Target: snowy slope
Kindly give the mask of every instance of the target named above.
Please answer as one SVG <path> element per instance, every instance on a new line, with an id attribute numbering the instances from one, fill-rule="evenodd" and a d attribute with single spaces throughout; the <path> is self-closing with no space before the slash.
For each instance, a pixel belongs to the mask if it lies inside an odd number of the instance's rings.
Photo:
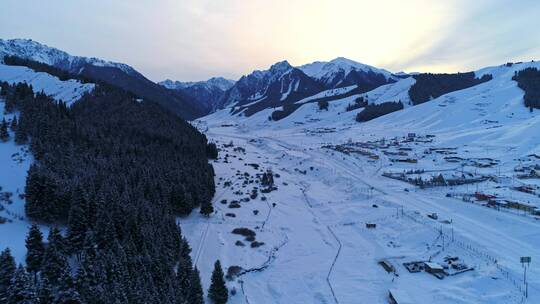
<path id="1" fill-rule="evenodd" d="M 336 100 L 330 101 L 331 106 L 329 111 L 319 111 L 317 106 L 309 105 L 309 101 L 322 97 L 338 96 L 349 91 L 355 87 L 347 87 L 323 91 L 319 93 L 296 102 L 298 104 L 305 104 L 285 119 L 275 122 L 268 123 L 268 116 L 276 109 L 268 109 L 256 117 L 247 118 L 239 116 L 228 117 L 248 124 L 275 125 L 271 128 L 280 129 L 285 125 L 289 126 L 291 121 L 304 124 L 310 124 L 324 126 L 346 124 L 352 122 L 343 118 L 345 107 L 360 96 L 367 97 L 369 103 L 377 104 L 389 101 L 402 101 L 406 110 L 390 114 L 368 123 L 384 125 L 388 128 L 395 125 L 398 129 L 404 126 L 415 129 L 431 130 L 435 127 L 442 128 L 452 127 L 457 130 L 461 130 L 475 126 L 483 128 L 486 121 L 496 121 L 503 125 L 510 123 L 524 124 L 522 120 L 530 118 L 530 113 L 523 105 L 523 93 L 511 79 L 515 72 L 530 67 L 540 67 L 540 63 L 534 62 L 514 64 L 511 68 L 505 65 L 485 68 L 474 72 L 478 77 L 487 74 L 493 75 L 493 80 L 470 88 L 446 94 L 424 104 L 416 106 L 411 106 L 408 91 L 415 82 L 413 77 L 401 79 L 396 82 L 381 86 L 371 91 Z M 228 110 L 216 115 L 224 119 Z M 351 112 L 355 114 L 362 110 L 356 110 Z M 314 122 L 314 117 L 321 122 Z M 453 119 L 459 117 L 458 121 Z"/>
<path id="2" fill-rule="evenodd" d="M 43 72 L 36 72 L 33 70 L 26 67 L 16 66 L 11 66 L 0 64 L 0 81 L 5 81 L 11 84 L 21 82 L 25 82 L 32 86 L 35 92 L 39 92 L 42 91 L 57 100 L 61 100 L 65 102 L 69 105 L 81 98 L 84 94 L 93 90 L 95 86 L 94 84 L 83 84 L 76 80 L 61 81 L 56 77 Z"/>
<path id="3" fill-rule="evenodd" d="M 369 103 L 379 104 L 384 102 L 393 101 L 402 101 L 405 107 L 410 106 L 410 98 L 408 92 L 411 86 L 415 84 L 415 80 L 412 76 L 404 79 L 398 80 L 397 82 L 381 86 L 369 92 L 362 94 L 362 96 L 367 97 Z"/>
<path id="4" fill-rule="evenodd" d="M 354 103 L 355 99 L 361 96 L 366 97 L 371 104 L 377 104 L 390 101 L 402 101 L 406 107 L 410 107 L 410 100 L 408 91 L 415 82 L 414 78 L 410 77 L 389 84 L 383 85 L 369 92 L 356 94 L 342 98 L 338 98 L 342 95 L 347 95 L 358 87 L 352 86 L 326 90 L 300 100 L 294 103 L 303 105 L 287 117 L 276 122 L 267 120 L 273 111 L 281 109 L 281 107 L 268 109 L 262 111 L 250 117 L 246 117 L 240 114 L 231 114 L 230 109 L 223 109 L 206 117 L 208 121 L 215 120 L 218 122 L 225 120 L 234 120 L 247 125 L 254 124 L 260 127 L 278 129 L 287 128 L 295 124 L 312 124 L 316 125 L 323 124 L 354 124 L 354 118 L 359 110 L 348 112 L 344 111 L 348 105 Z M 334 98 L 336 99 L 329 102 L 330 106 L 328 111 L 320 111 L 317 104 L 312 101 L 325 97 Z"/>
<path id="5" fill-rule="evenodd" d="M 301 104 L 306 103 L 313 100 L 326 97 L 337 97 L 341 95 L 346 94 L 352 91 L 358 87 L 354 85 L 352 86 L 345 87 L 339 88 L 326 90 L 300 100 L 295 103 L 297 104 Z"/>
<path id="6" fill-rule="evenodd" d="M 12 193 L 10 201 L 5 201 L 0 198 L 0 218 L 4 219 L 8 222 L 0 224 L 0 248 L 4 248 L 9 247 L 18 263 L 23 263 L 26 254 L 25 241 L 26 234 L 30 225 L 25 216 L 24 205 L 24 200 L 19 195 L 24 193 L 27 172 L 33 160 L 32 156 L 25 145 L 16 145 L 14 141 L 14 132 L 10 132 L 10 140 L 6 142 L 0 142 L 0 194 L 6 193 Z M 4 114 L 4 101 L 0 98 L 0 121 L 5 118 L 7 122 L 13 118 L 14 114 Z M 42 229 L 42 231 L 46 234 L 46 229 Z"/>
<path id="7" fill-rule="evenodd" d="M 374 128 L 380 127 L 413 130 L 428 132 L 442 132 L 453 135 L 448 138 L 449 143 L 461 143 L 473 140 L 481 140 L 491 144 L 509 145 L 518 147 L 520 154 L 535 151 L 540 143 L 540 138 L 537 134 L 540 127 L 540 117 L 537 110 L 532 113 L 523 105 L 523 91 L 517 87 L 517 83 L 511 79 L 515 72 L 530 67 L 540 68 L 540 63 L 536 62 L 515 64 L 511 67 L 504 66 L 490 67 L 477 71 L 475 75 L 493 74 L 493 80 L 470 88 L 446 94 L 429 102 L 384 116 L 367 123 Z"/>

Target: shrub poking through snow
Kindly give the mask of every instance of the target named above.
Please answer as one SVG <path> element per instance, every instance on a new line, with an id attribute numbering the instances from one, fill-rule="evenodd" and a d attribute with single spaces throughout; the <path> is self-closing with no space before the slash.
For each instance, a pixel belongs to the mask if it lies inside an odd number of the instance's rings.
<path id="1" fill-rule="evenodd" d="M 255 237 L 256 235 L 256 233 L 252 230 L 248 228 L 242 227 L 240 228 L 236 228 L 232 230 L 232 233 L 235 234 L 241 235 L 245 237 Z"/>

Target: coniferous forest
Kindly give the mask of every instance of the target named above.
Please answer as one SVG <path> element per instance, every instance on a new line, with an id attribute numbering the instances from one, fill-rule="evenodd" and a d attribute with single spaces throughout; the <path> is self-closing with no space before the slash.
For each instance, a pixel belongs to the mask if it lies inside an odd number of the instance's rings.
<path id="1" fill-rule="evenodd" d="M 397 111 L 402 110 L 404 107 L 401 101 L 397 102 L 386 102 L 379 104 L 370 104 L 366 105 L 364 109 L 358 113 L 356 117 L 356 121 L 361 122 L 365 122 L 390 113 Z"/>
<path id="2" fill-rule="evenodd" d="M 540 109 L 540 71 L 535 68 L 528 68 L 517 72 L 516 72 L 512 79 L 518 83 L 518 87 L 525 91 L 524 98 L 524 105 L 532 110 L 533 108 Z"/>
<path id="3" fill-rule="evenodd" d="M 26 267 L 16 266 L 8 248 L 0 256 L 0 303 L 203 303 L 203 295 L 198 272 L 192 265 L 189 246 L 175 220 L 175 216 L 188 214 L 199 205 L 208 211 L 214 192 L 214 172 L 206 156 L 216 157 L 215 145 L 208 147 L 206 138 L 189 124 L 155 104 L 138 100 L 131 94 L 117 88 L 101 85 L 70 107 L 41 93 L 34 94 L 31 87 L 25 84 L 11 85 L 2 82 L 2 94 L 6 101 L 6 111 L 19 111 L 14 140 L 19 144 L 28 144 L 35 160 L 28 173 L 25 192 L 27 217 L 37 223 L 47 223 L 52 227 L 46 241 L 36 225 L 28 231 Z"/>
<path id="4" fill-rule="evenodd" d="M 490 80 L 492 79 L 492 75 L 487 74 L 482 76 L 483 77 L 477 79 L 474 72 L 469 72 L 467 73 L 443 74 L 424 73 L 413 76 L 416 81 L 414 85 L 412 85 L 409 91 L 409 95 L 413 105 L 417 105 L 438 97 L 450 92 L 460 90 L 474 86 Z"/>

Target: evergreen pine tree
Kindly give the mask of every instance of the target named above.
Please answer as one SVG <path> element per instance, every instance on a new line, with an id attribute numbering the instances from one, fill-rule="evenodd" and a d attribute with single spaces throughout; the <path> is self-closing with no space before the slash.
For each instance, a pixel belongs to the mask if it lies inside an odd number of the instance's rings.
<path id="1" fill-rule="evenodd" d="M 70 246 L 70 250 L 76 252 L 81 250 L 85 239 L 87 228 L 87 221 L 84 206 L 80 205 L 84 202 L 84 198 L 74 198 L 73 203 L 70 209 L 68 220 L 68 232 L 66 238 Z M 81 194 L 81 192 L 77 191 L 76 194 Z"/>
<path id="2" fill-rule="evenodd" d="M 218 152 L 217 147 L 215 143 L 208 143 L 206 149 L 207 157 L 210 159 L 217 159 L 218 155 Z"/>
<path id="3" fill-rule="evenodd" d="M 86 304 L 113 303 L 112 299 L 108 298 L 103 298 L 105 287 L 108 282 L 107 277 L 107 272 L 104 266 L 105 260 L 96 247 L 94 235 L 90 230 L 86 235 L 83 246 L 83 251 L 79 267 L 75 281 L 76 288 L 81 298 Z M 107 258 L 111 258 L 109 255 Z"/>
<path id="4" fill-rule="evenodd" d="M 28 140 L 28 136 L 27 131 L 24 124 L 22 122 L 21 124 L 22 117 L 23 116 L 21 116 L 18 121 L 16 130 L 15 131 L 15 142 L 20 145 L 22 144 L 26 144 Z"/>
<path id="5" fill-rule="evenodd" d="M 17 128 L 18 124 L 17 116 L 14 116 L 11 122 L 10 126 L 11 130 L 15 132 Z"/>
<path id="6" fill-rule="evenodd" d="M 228 290 L 225 284 L 224 275 L 221 265 L 220 261 L 218 259 L 215 263 L 211 278 L 211 283 L 210 287 L 208 291 L 208 296 L 214 304 L 225 304 L 228 299 Z"/>
<path id="7" fill-rule="evenodd" d="M 35 304 L 39 303 L 34 283 L 30 276 L 21 264 L 17 269 L 11 281 L 11 284 L 7 292 L 7 297 L 6 301 L 1 303 L 12 304 Z"/>
<path id="8" fill-rule="evenodd" d="M 2 123 L 0 125 L 0 140 L 5 142 L 5 141 L 9 140 L 10 134 L 9 136 L 8 128 L 8 124 L 4 118 L 2 121 Z"/>
<path id="9" fill-rule="evenodd" d="M 29 272 L 38 272 L 41 268 L 41 266 L 45 252 L 45 247 L 43 241 L 43 236 L 39 228 L 36 224 L 33 224 L 30 229 L 28 235 L 26 239 L 26 247 L 27 251 L 26 258 L 26 267 Z"/>
<path id="10" fill-rule="evenodd" d="M 65 257 L 63 249 L 63 239 L 60 232 L 57 228 L 52 228 L 49 233 L 48 240 L 48 245 L 44 257 L 42 265 L 42 272 L 45 277 L 54 285 L 58 282 L 62 274 L 69 266 Z"/>
<path id="11" fill-rule="evenodd" d="M 200 278 L 200 274 L 196 266 L 191 273 L 191 288 L 189 292 L 188 303 L 193 304 L 204 304 L 204 296 L 201 282 Z"/>
<path id="12" fill-rule="evenodd" d="M 205 216 L 208 217 L 214 212 L 214 210 L 213 206 L 211 202 L 203 202 L 201 206 L 200 213 Z"/>
<path id="13" fill-rule="evenodd" d="M 176 303 L 191 303 L 187 301 L 189 298 L 190 292 L 192 288 L 191 284 L 192 272 L 192 266 L 191 259 L 186 259 L 181 256 L 178 266 L 176 276 Z"/>
<path id="14" fill-rule="evenodd" d="M 75 285 L 69 273 L 69 266 L 61 272 L 54 295 L 53 304 L 77 304 L 82 303 L 80 297 L 80 296 L 75 287 Z"/>
<path id="15" fill-rule="evenodd" d="M 54 300 L 53 291 L 53 286 L 51 285 L 49 281 L 46 277 L 42 277 L 41 279 L 40 277 L 39 284 L 37 294 L 39 301 L 40 304 L 52 304 Z"/>
<path id="16" fill-rule="evenodd" d="M 16 269 L 16 264 L 14 259 L 9 248 L 8 248 L 0 253 L 0 303 L 5 303 L 7 296 L 7 291 L 11 283 L 11 281 L 14 276 Z"/>
<path id="17" fill-rule="evenodd" d="M 98 210 L 96 225 L 96 231 L 95 235 L 96 241 L 98 248 L 103 249 L 111 247 L 114 243 L 114 242 L 117 237 L 113 221 L 109 212 L 105 207 L 100 207 Z"/>

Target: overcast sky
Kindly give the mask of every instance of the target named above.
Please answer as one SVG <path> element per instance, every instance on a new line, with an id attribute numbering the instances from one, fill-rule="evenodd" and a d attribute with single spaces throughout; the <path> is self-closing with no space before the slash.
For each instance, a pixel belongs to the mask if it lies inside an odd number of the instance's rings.
<path id="1" fill-rule="evenodd" d="M 151 79 L 157 81 L 167 78 L 178 80 L 202 80 L 216 75 L 235 79 L 256 69 L 266 69 L 274 62 L 286 59 L 295 66 L 318 60 L 329 60 L 340 56 L 393 71 L 419 71 L 450 72 L 472 70 L 509 61 L 540 59 L 540 0 L 410 0 L 404 1 L 332 0 L 90 0 L 0 0 L 0 38 L 29 38 L 66 51 L 74 55 L 91 56 L 130 64 Z"/>

